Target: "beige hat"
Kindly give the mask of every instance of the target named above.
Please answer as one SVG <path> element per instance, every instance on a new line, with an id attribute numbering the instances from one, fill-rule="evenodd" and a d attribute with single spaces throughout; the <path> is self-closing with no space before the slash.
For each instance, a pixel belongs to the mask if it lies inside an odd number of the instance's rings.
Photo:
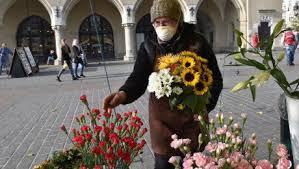
<path id="1" fill-rule="evenodd" d="M 154 20 L 160 17 L 167 17 L 178 21 L 181 20 L 182 20 L 182 12 L 180 4 L 176 1 L 178 0 L 154 0 L 151 9 L 150 14 L 151 12 L 151 22 L 152 22 L 156 21 Z"/>

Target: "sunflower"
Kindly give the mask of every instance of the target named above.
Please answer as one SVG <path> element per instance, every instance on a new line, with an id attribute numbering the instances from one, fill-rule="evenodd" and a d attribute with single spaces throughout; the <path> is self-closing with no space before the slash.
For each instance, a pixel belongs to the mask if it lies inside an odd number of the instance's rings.
<path id="1" fill-rule="evenodd" d="M 194 58 L 190 57 L 184 57 L 182 60 L 183 67 L 186 68 L 193 68 L 195 66 L 195 62 Z"/>
<path id="2" fill-rule="evenodd" d="M 203 70 L 201 75 L 200 80 L 206 84 L 208 86 L 210 86 L 212 83 L 213 81 L 212 72 L 209 68 L 208 69 L 206 65 L 203 65 L 202 68 Z"/>
<path id="3" fill-rule="evenodd" d="M 195 84 L 199 81 L 200 75 L 199 73 L 194 71 L 195 70 L 189 69 L 184 69 L 182 72 L 181 76 L 185 85 L 188 86 L 188 85 L 191 86 L 195 86 Z"/>
<path id="4" fill-rule="evenodd" d="M 194 52 L 186 51 L 182 51 L 184 52 L 179 53 L 179 56 L 184 57 L 190 57 L 194 58 L 194 59 L 198 57 L 198 55 Z"/>
<path id="5" fill-rule="evenodd" d="M 200 95 L 201 96 L 205 94 L 208 90 L 209 88 L 208 87 L 204 82 L 200 81 L 199 82 L 195 84 L 194 88 L 194 92 L 196 95 Z"/>
<path id="6" fill-rule="evenodd" d="M 159 62 L 158 69 L 161 70 L 169 67 L 173 64 L 177 63 L 179 61 L 179 57 L 171 54 L 168 54 L 164 56 L 160 58 L 159 57 Z"/>
<path id="7" fill-rule="evenodd" d="M 200 56 L 199 56 L 196 58 L 200 61 L 199 62 L 206 64 L 208 63 L 208 60 Z"/>

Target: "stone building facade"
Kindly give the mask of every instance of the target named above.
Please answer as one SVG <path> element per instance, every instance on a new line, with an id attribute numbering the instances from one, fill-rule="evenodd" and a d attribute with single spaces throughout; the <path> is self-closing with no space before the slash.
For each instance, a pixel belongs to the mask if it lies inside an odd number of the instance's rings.
<path id="1" fill-rule="evenodd" d="M 60 45 L 61 38 L 67 38 L 70 45 L 73 38 L 79 39 L 89 59 L 99 59 L 103 56 L 105 60 L 113 60 L 117 59 L 126 60 L 130 60 L 135 58 L 139 46 L 146 36 L 148 32 L 153 31 L 150 21 L 149 11 L 153 0 L 0 0 L 0 41 L 7 43 L 9 47 L 13 48 L 17 46 L 29 46 L 35 56 L 39 59 L 41 63 L 45 62 L 48 53 L 50 49 L 56 49 L 59 59 L 61 54 Z M 223 52 L 230 51 L 236 48 L 234 29 L 240 29 L 249 39 L 253 32 L 258 32 L 263 36 L 268 36 L 276 22 L 282 18 L 282 0 L 250 0 L 179 0 L 183 13 L 184 21 L 190 23 L 195 24 L 195 29 L 203 34 L 208 40 L 216 52 Z"/>

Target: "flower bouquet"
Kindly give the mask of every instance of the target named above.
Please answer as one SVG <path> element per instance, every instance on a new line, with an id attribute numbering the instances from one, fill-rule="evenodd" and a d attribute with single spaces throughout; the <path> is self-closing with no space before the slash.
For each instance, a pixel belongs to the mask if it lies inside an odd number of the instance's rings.
<path id="1" fill-rule="evenodd" d="M 206 146 L 204 152 L 200 152 L 192 153 L 188 147 L 191 141 L 188 139 L 179 139 L 177 135 L 173 135 L 172 138 L 171 148 L 179 149 L 185 156 L 183 160 L 178 156 L 174 156 L 169 159 L 169 162 L 173 164 L 176 169 L 191 169 L 195 168 L 202 169 L 270 169 L 274 168 L 279 169 L 289 169 L 292 165 L 288 158 L 288 152 L 285 146 L 281 144 L 278 145 L 276 149 L 276 157 L 273 157 L 273 150 L 272 141 L 268 140 L 267 146 L 269 154 L 268 159 L 264 159 L 260 160 L 256 158 L 257 146 L 257 139 L 255 134 L 252 134 L 250 138 L 246 139 L 243 132 L 245 124 L 247 120 L 247 116 L 243 113 L 241 124 L 237 123 L 234 123 L 234 119 L 230 116 L 227 120 L 222 114 L 216 114 L 216 120 L 212 119 L 210 121 L 210 142 Z M 200 145 L 203 143 L 200 134 L 198 140 Z"/>
<path id="2" fill-rule="evenodd" d="M 166 96 L 169 100 L 169 105 L 172 110 L 176 110 L 190 112 L 199 114 L 204 113 L 206 109 L 206 105 L 208 104 L 210 95 L 209 89 L 213 83 L 212 72 L 208 67 L 208 61 L 200 56 L 193 52 L 185 51 L 176 55 L 168 54 L 159 58 L 157 67 L 158 71 L 154 72 L 150 75 L 149 79 L 148 92 L 154 92 L 156 97 L 159 99 Z"/>
<path id="3" fill-rule="evenodd" d="M 74 146 L 72 149 L 74 149 L 77 155 L 79 154 L 78 162 L 74 163 L 79 164 L 80 169 L 125 169 L 129 167 L 136 156 L 143 152 L 142 150 L 146 143 L 142 138 L 147 131 L 147 129 L 142 127 L 144 125 L 139 117 L 138 118 L 137 112 L 128 112 L 123 115 L 118 114 L 114 115 L 111 111 L 100 112 L 99 108 L 94 108 L 90 109 L 85 95 L 81 95 L 80 99 L 84 104 L 88 111 L 86 114 L 82 114 L 75 118 L 81 128 L 77 129 L 74 128 L 69 132 L 64 125 L 60 127 L 67 135 Z M 48 167 L 46 166 L 38 168 L 40 169 L 44 169 Z M 55 167 L 62 168 L 60 165 Z M 74 165 L 72 168 L 77 168 Z"/>

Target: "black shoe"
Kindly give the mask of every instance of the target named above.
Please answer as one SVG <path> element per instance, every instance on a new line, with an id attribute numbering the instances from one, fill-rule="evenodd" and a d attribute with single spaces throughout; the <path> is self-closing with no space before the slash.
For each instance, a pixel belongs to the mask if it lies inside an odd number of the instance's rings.
<path id="1" fill-rule="evenodd" d="M 59 82 L 62 82 L 60 78 L 60 77 L 59 78 L 58 75 L 56 80 Z"/>
<path id="2" fill-rule="evenodd" d="M 294 66 L 296 64 L 292 63 L 291 62 L 290 66 Z"/>
<path id="3" fill-rule="evenodd" d="M 82 74 L 79 76 L 83 77 L 87 77 L 85 75 Z"/>
<path id="4" fill-rule="evenodd" d="M 72 80 L 78 80 L 78 78 L 74 77 L 73 76 Z"/>
<path id="5" fill-rule="evenodd" d="M 77 79 L 78 77 L 78 79 L 82 77 L 78 76 L 76 76 Z"/>

